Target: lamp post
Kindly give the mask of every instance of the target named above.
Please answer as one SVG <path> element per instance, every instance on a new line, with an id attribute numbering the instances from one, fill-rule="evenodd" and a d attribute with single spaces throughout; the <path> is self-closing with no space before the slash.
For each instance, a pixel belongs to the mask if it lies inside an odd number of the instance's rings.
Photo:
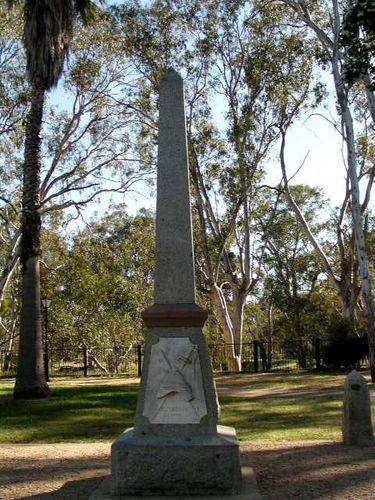
<path id="1" fill-rule="evenodd" d="M 51 300 L 47 298 L 43 298 L 42 300 L 42 304 L 44 308 L 45 329 L 44 340 L 44 369 L 45 379 L 48 383 L 49 379 L 49 365 L 48 344 L 48 310 L 51 305 Z"/>
<path id="2" fill-rule="evenodd" d="M 141 341 L 137 341 L 136 345 L 137 357 L 137 367 L 138 377 L 141 377 L 142 373 L 142 345 Z"/>

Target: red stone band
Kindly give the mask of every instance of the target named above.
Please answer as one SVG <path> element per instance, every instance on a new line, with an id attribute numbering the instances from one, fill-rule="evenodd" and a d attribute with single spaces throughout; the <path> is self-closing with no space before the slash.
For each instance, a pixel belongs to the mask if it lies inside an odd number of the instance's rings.
<path id="1" fill-rule="evenodd" d="M 175 304 L 155 304 L 146 309 L 142 313 L 143 320 L 148 327 L 203 327 L 208 315 L 207 311 L 195 304 Z"/>

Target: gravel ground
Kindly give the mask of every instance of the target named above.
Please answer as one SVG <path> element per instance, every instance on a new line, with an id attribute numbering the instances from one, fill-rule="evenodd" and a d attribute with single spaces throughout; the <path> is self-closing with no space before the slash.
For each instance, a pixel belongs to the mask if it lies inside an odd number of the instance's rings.
<path id="1" fill-rule="evenodd" d="M 324 499 L 340 500 L 344 499 L 369 500 L 375 500 L 375 445 L 370 448 L 351 447 L 328 441 L 305 441 L 301 442 L 272 442 L 244 443 L 242 447 L 242 455 L 244 462 L 252 466 L 255 470 L 258 486 L 264 500 L 293 499 Z"/>
<path id="2" fill-rule="evenodd" d="M 62 499 L 87 499 L 89 495 L 109 473 L 109 463 L 110 443 L 61 443 L 57 444 L 6 444 L 0 445 L 0 499 L 22 499 L 26 498 L 41 499 L 57 498 Z"/>
<path id="3" fill-rule="evenodd" d="M 303 442 L 265 442 L 241 443 L 242 463 L 254 468 L 259 488 L 264 500 L 303 499 L 330 499 L 337 500 L 347 499 L 366 500 L 375 500 L 375 447 L 367 448 L 347 447 L 337 443 L 322 441 L 307 441 Z M 110 443 L 65 443 L 61 444 L 0 445 L 0 499 L 6 499 L 86 499 L 109 472 L 109 461 Z"/>

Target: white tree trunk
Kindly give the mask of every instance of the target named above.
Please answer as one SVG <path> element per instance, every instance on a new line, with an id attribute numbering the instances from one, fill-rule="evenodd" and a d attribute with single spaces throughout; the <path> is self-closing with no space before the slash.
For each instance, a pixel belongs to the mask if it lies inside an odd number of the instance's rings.
<path id="1" fill-rule="evenodd" d="M 355 137 L 352 117 L 348 102 L 348 90 L 345 86 L 341 72 L 343 55 L 340 51 L 340 39 L 341 21 L 338 0 L 332 0 L 331 24 L 332 28 L 332 39 L 326 31 L 317 25 L 312 18 L 305 2 L 299 2 L 295 0 L 283 0 L 285 4 L 289 5 L 306 25 L 313 30 L 327 55 L 331 63 L 337 100 L 340 110 L 342 125 L 345 137 L 346 145 L 348 173 L 351 187 L 351 207 L 354 231 L 359 263 L 359 272 L 361 280 L 362 292 L 367 323 L 367 333 L 370 355 L 371 379 L 375 383 L 375 307 L 372 293 L 365 239 L 362 221 L 362 217 L 355 145 Z M 369 107 L 373 120 L 375 116 L 374 108 L 375 100 L 369 85 L 366 74 L 364 80 Z"/>
<path id="2" fill-rule="evenodd" d="M 371 116 L 374 124 L 375 124 L 375 96 L 373 91 L 371 88 L 371 80 L 368 74 L 367 74 L 363 76 L 363 80 L 365 87 L 367 101 Z"/>
<path id="3" fill-rule="evenodd" d="M 371 375 L 372 381 L 375 381 L 375 308 L 372 294 L 371 283 L 364 231 L 363 226 L 360 196 L 356 157 L 354 128 L 352 116 L 348 104 L 348 100 L 341 75 L 339 69 L 338 61 L 334 60 L 332 64 L 333 70 L 336 93 L 341 112 L 341 114 L 345 135 L 347 154 L 348 175 L 349 175 L 351 190 L 351 208 L 356 245 L 359 263 L 359 270 L 361 279 L 363 300 L 366 315 L 367 329 L 367 336 L 369 347 Z"/>
<path id="4" fill-rule="evenodd" d="M 224 336 L 226 357 L 228 364 L 228 371 L 233 372 L 237 372 L 241 371 L 241 356 L 236 353 L 235 346 L 235 338 L 239 334 L 235 333 L 232 321 L 222 289 L 215 284 L 211 296 L 217 312 L 218 313 L 220 325 Z"/>
<path id="5" fill-rule="evenodd" d="M 0 281 L 0 304 L 2 303 L 7 287 L 16 268 L 19 258 L 20 236 L 20 232 L 17 232 L 13 238 L 10 244 L 7 257 L 6 263 L 1 274 Z"/>

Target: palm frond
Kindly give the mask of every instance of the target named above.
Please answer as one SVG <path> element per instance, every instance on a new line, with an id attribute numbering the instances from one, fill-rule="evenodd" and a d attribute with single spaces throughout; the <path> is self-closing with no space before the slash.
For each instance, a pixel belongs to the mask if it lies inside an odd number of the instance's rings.
<path id="1" fill-rule="evenodd" d="M 24 42 L 27 58 L 27 69 L 30 81 L 40 83 L 47 89 L 55 85 L 62 71 L 64 61 L 72 39 L 74 14 L 74 0 L 25 0 L 24 5 Z"/>
<path id="2" fill-rule="evenodd" d="M 81 18 L 82 22 L 86 25 L 95 20 L 96 17 L 100 10 L 98 6 L 94 1 L 90 0 L 75 0 L 75 10 L 77 15 Z M 104 4 L 104 0 L 99 0 L 99 4 Z"/>
<path id="3" fill-rule="evenodd" d="M 65 59 L 68 53 L 72 38 L 74 20 L 77 16 L 81 18 L 83 23 L 87 24 L 94 20 L 100 9 L 93 0 L 23 0 L 24 18 L 24 41 L 27 57 L 27 69 L 30 81 L 42 84 L 46 90 L 57 84 L 62 71 Z M 6 0 L 13 4 L 17 0 Z"/>

